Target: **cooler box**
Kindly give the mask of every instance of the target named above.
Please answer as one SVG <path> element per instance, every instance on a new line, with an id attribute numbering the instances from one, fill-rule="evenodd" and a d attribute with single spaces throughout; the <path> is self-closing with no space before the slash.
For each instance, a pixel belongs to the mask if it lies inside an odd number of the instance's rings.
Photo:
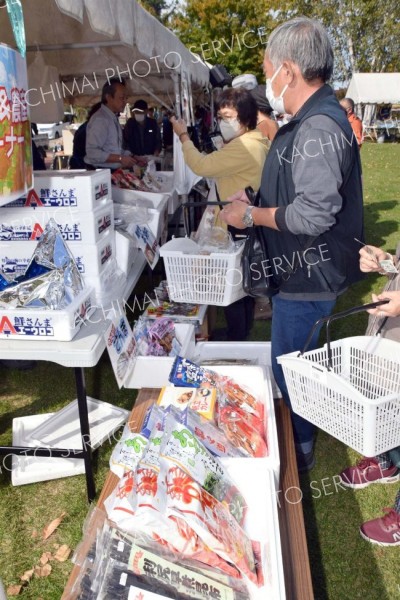
<path id="1" fill-rule="evenodd" d="M 68 247 L 75 259 L 79 271 L 85 277 L 88 275 L 100 275 L 112 259 L 116 257 L 116 250 L 113 230 L 108 232 L 97 244 L 83 244 L 79 242 L 72 242 L 68 243 Z M 18 276 L 24 272 L 29 263 L 37 245 L 36 241 L 25 241 L 20 243 L 10 242 L 0 244 L 0 268 L 5 274 Z"/>
<path id="2" fill-rule="evenodd" d="M 40 207 L 36 208 L 28 207 L 3 207 L 0 211 L 0 242 L 38 241 L 39 240 L 48 221 L 51 217 L 57 222 L 64 240 L 68 242 L 81 242 L 85 244 L 96 244 L 109 231 L 113 231 L 113 203 L 109 201 L 92 212 L 84 212 L 76 207 Z"/>
<path id="3" fill-rule="evenodd" d="M 112 186 L 112 197 L 115 202 L 122 203 L 135 203 L 139 201 L 142 206 L 153 206 L 155 209 L 162 200 L 166 200 L 168 205 L 168 214 L 174 214 L 179 205 L 179 197 L 174 187 L 174 172 L 170 171 L 158 171 L 154 176 L 156 180 L 160 184 L 161 188 L 158 192 L 153 192 L 123 189 L 116 186 Z"/>
<path id="4" fill-rule="evenodd" d="M 109 169 L 99 169 L 95 171 L 77 170 L 47 171 L 34 171 L 34 188 L 25 196 L 5 206 L 8 207 L 45 207 L 49 208 L 66 207 L 74 207 L 83 212 L 88 212 L 94 210 L 111 199 L 111 178 Z"/>
<path id="5" fill-rule="evenodd" d="M 29 309 L 18 309 L 10 310 L 0 309 L 0 339 L 25 340 L 69 341 L 73 339 L 92 311 L 92 296 L 93 292 L 91 288 L 87 287 L 63 310 Z"/>

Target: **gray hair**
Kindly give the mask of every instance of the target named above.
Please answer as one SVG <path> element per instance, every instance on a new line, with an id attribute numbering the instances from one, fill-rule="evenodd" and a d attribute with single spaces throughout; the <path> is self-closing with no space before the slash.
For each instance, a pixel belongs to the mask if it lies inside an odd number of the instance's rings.
<path id="1" fill-rule="evenodd" d="M 321 79 L 325 82 L 331 78 L 333 70 L 333 50 L 326 29 L 316 20 L 304 17 L 298 17 L 284 23 L 276 28 L 269 37 L 266 52 L 275 69 L 287 59 L 299 66 L 303 79 L 310 81 L 317 79 Z"/>

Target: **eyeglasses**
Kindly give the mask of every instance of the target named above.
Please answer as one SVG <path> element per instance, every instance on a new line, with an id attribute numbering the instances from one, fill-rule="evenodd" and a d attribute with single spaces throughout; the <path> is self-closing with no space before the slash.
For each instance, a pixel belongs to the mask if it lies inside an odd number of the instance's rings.
<path id="1" fill-rule="evenodd" d="M 237 117 L 227 117 L 217 116 L 217 120 L 221 122 L 222 121 L 226 123 L 230 123 L 232 121 L 237 120 Z"/>

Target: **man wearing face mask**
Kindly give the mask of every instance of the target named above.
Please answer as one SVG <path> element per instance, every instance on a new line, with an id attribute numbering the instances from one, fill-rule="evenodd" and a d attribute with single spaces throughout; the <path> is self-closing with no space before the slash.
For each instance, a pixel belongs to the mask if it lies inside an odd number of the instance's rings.
<path id="1" fill-rule="evenodd" d="M 264 167 L 260 189 L 261 207 L 253 208 L 247 205 L 244 193 L 240 192 L 229 198 L 232 202 L 221 211 L 221 218 L 234 227 L 260 226 L 268 248 L 269 260 L 262 275 L 277 284 L 278 292 L 272 297 L 273 311 L 271 340 L 273 372 L 285 402 L 291 407 L 281 366 L 277 362 L 277 356 L 302 349 L 312 326 L 318 319 L 331 314 L 338 296 L 361 277 L 358 267 L 358 248 L 354 238 L 363 239 L 363 207 L 359 150 L 346 116 L 327 82 L 333 72 L 333 51 L 326 31 L 317 21 L 300 16 L 279 26 L 269 38 L 264 59 L 264 70 L 267 80 L 266 93 L 271 107 L 278 113 L 288 113 L 294 117 L 279 129 L 273 141 Z M 291 412 L 299 471 L 312 469 L 315 461 L 313 450 L 315 429 L 313 425 Z M 318 330 L 312 339 L 309 350 L 318 346 Z"/>
<path id="2" fill-rule="evenodd" d="M 153 155 L 158 156 L 162 147 L 160 131 L 156 120 L 147 116 L 148 106 L 146 101 L 142 100 L 137 100 L 132 107 L 132 112 L 133 116 L 127 122 L 124 129 L 124 147 L 134 155 L 140 156 L 147 155 Z"/>
<path id="3" fill-rule="evenodd" d="M 268 149 L 269 142 L 257 128 L 257 105 L 249 91 L 243 88 L 229 88 L 221 92 L 217 102 L 218 110 L 217 114 L 221 133 L 224 140 L 224 146 L 220 150 L 207 154 L 203 154 L 196 149 L 188 134 L 185 122 L 181 119 L 171 119 L 174 130 L 182 143 L 182 148 L 185 161 L 195 173 L 204 177 L 214 178 L 221 201 L 241 189 L 250 186 L 257 192 L 260 186 L 261 175 Z M 245 340 L 252 326 L 254 310 L 254 299 L 248 296 L 224 308 L 227 325 L 226 337 L 228 341 L 238 341 Z"/>

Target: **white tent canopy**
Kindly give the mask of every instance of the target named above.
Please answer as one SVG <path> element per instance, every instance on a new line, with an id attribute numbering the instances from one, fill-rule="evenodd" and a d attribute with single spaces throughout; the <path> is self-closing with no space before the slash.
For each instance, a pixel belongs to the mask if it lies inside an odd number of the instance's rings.
<path id="1" fill-rule="evenodd" d="M 395 104 L 400 103 L 400 73 L 353 73 L 346 95 L 347 97 L 352 98 L 355 104 Z"/>
<path id="2" fill-rule="evenodd" d="M 52 93 L 61 96 L 64 101 L 84 105 L 90 103 L 100 96 L 102 85 L 111 77 L 125 77 L 131 98 L 157 98 L 169 106 L 173 105 L 180 90 L 179 81 L 183 78 L 193 90 L 202 90 L 209 82 L 209 68 L 192 54 L 176 36 L 145 10 L 134 0 L 22 0 L 27 42 L 27 59 L 31 106 L 37 102 L 50 101 Z M 29 76 L 35 62 L 58 68 L 61 81 L 49 82 L 47 89 Z M 0 10 L 0 27 L 2 34 L 2 42 L 15 46 L 6 10 Z"/>

